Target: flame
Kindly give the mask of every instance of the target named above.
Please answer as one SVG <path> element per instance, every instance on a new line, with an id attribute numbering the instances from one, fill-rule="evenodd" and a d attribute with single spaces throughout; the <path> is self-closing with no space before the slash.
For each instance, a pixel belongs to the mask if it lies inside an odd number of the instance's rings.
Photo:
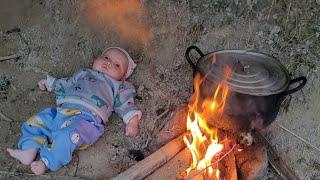
<path id="1" fill-rule="evenodd" d="M 209 126 L 208 120 L 213 117 L 217 118 L 221 118 L 226 103 L 227 95 L 228 97 L 229 88 L 224 81 L 220 82 L 212 93 L 212 95 L 205 99 L 201 99 L 200 88 L 205 78 L 201 79 L 200 75 L 197 75 L 194 80 L 194 85 L 195 91 L 188 105 L 187 130 L 191 132 L 191 142 L 187 136 L 183 137 L 184 142 L 191 153 L 192 157 L 192 162 L 189 168 L 186 169 L 187 177 L 192 169 L 194 169 L 205 172 L 210 178 L 214 176 L 219 180 L 220 173 L 219 169 L 212 167 L 212 160 L 215 156 L 223 151 L 225 145 L 218 143 L 217 129 Z M 229 78 L 232 72 L 231 68 L 227 67 L 224 72 L 224 79 Z M 215 55 L 213 58 L 216 59 Z"/>

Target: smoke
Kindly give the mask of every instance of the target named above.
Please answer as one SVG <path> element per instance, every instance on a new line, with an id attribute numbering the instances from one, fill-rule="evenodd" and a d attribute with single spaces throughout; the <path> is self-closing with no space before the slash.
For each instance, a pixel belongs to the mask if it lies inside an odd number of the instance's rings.
<path id="1" fill-rule="evenodd" d="M 87 0 L 85 5 L 87 17 L 90 24 L 102 28 L 107 31 L 111 31 L 115 33 L 122 38 L 130 42 L 137 43 L 144 45 L 147 45 L 150 39 L 150 28 L 146 24 L 146 14 L 142 3 L 138 0 Z"/>

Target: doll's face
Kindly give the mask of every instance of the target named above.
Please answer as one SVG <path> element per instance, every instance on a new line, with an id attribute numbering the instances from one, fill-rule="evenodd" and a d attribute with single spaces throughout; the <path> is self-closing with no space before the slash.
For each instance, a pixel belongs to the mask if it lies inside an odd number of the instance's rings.
<path id="1" fill-rule="evenodd" d="M 119 81 L 122 80 L 124 80 L 126 72 L 127 72 L 128 64 L 128 60 L 126 55 L 121 51 L 117 49 L 109 49 L 109 50 L 96 59 L 93 64 L 93 69 L 95 70 L 109 75 L 115 79 Z"/>

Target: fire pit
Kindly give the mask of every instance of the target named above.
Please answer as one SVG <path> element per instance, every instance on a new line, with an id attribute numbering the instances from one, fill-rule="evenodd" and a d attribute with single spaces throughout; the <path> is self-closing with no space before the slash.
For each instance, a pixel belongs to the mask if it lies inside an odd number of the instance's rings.
<path id="1" fill-rule="evenodd" d="M 167 140 L 166 135 L 174 137 L 187 131 L 187 133 L 172 141 L 159 150 L 120 175 L 116 179 L 143 178 L 171 159 L 178 152 L 186 146 L 183 152 L 191 160 L 190 165 L 175 175 L 177 179 L 192 179 L 196 177 L 202 179 L 255 179 L 266 169 L 268 161 L 266 147 L 273 149 L 268 142 L 261 140 L 261 134 L 257 133 L 260 140 L 254 140 L 250 133 L 256 130 L 260 130 L 268 126 L 276 117 L 281 103 L 286 96 L 300 90 L 306 83 L 306 77 L 300 77 L 290 80 L 288 72 L 276 59 L 260 53 L 236 50 L 218 51 L 204 55 L 199 48 L 192 46 L 186 50 L 186 57 L 194 71 L 194 92 L 186 108 L 182 110 L 171 120 L 185 128 L 171 128 L 159 133 L 157 139 L 162 136 Z M 269 159 L 278 159 L 271 162 L 284 169 L 291 179 L 296 179 L 295 175 L 281 162 L 279 166 L 279 157 L 272 150 Z M 190 50 L 195 50 L 200 56 L 195 64 L 191 59 Z M 292 89 L 291 84 L 299 84 Z M 158 142 L 158 144 L 168 141 Z"/>

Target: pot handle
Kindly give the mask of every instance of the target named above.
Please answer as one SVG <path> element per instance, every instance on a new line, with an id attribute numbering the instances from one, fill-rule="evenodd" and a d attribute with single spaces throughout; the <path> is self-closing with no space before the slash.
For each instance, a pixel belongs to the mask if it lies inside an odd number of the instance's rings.
<path id="1" fill-rule="evenodd" d="M 305 85 L 307 81 L 306 77 L 302 76 L 291 80 L 289 84 L 289 87 L 292 83 L 293 84 L 297 82 L 301 82 L 298 86 L 292 89 L 287 90 L 282 93 L 282 94 L 286 96 L 287 95 L 291 94 L 303 88 Z"/>
<path id="2" fill-rule="evenodd" d="M 186 59 L 194 71 L 197 71 L 196 64 L 194 64 L 190 57 L 190 51 L 194 49 L 195 50 L 196 50 L 198 54 L 202 57 L 204 56 L 204 55 L 200 49 L 198 47 L 194 46 L 191 46 L 187 48 L 185 55 Z"/>

